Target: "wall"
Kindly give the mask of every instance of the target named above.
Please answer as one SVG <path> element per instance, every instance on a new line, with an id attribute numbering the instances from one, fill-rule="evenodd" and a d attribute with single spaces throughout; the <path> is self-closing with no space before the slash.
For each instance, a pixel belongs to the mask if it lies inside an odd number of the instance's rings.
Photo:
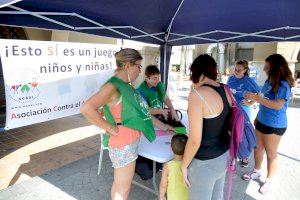
<path id="1" fill-rule="evenodd" d="M 111 44 L 117 44 L 117 39 L 113 38 L 104 37 L 87 34 L 83 33 L 55 30 L 46 30 L 38 29 L 24 28 L 26 34 L 29 40 L 33 40 L 52 41 L 58 41 L 73 42 L 90 43 Z"/>
<path id="2" fill-rule="evenodd" d="M 288 62 L 290 68 L 294 77 L 294 73 L 296 69 L 296 65 L 299 61 L 297 57 L 298 57 L 300 49 L 300 42 L 279 42 L 278 45 L 278 50 L 277 52 L 281 54 L 285 57 Z"/>
<path id="3" fill-rule="evenodd" d="M 253 60 L 254 62 L 259 61 L 264 61 L 266 57 L 272 54 L 277 53 L 277 43 L 255 43 L 254 45 Z"/>
<path id="4" fill-rule="evenodd" d="M 80 33 L 76 32 L 69 32 L 69 37 L 68 41 L 71 42 L 76 42 L 89 43 L 93 43 L 110 44 L 117 44 L 117 39 L 113 38 L 104 37 L 91 35 L 89 34 Z"/>
<path id="5" fill-rule="evenodd" d="M 275 42 L 271 43 L 256 43 L 254 44 L 253 59 L 252 66 L 256 68 L 259 74 L 257 83 L 261 86 L 263 85 L 267 77 L 264 71 L 263 72 L 264 63 L 265 63 L 264 61 L 268 56 L 272 54 L 277 53 L 277 43 L 273 43 Z"/>
<path id="6" fill-rule="evenodd" d="M 140 51 L 141 54 L 143 58 L 142 63 L 143 68 L 142 66 L 141 72 L 139 76 L 132 84 L 134 87 L 138 87 L 145 79 L 145 68 L 149 65 L 157 65 L 159 69 L 160 68 L 159 65 L 160 59 L 159 61 L 160 56 L 160 52 L 159 47 L 154 47 L 144 46 Z"/>
<path id="7" fill-rule="evenodd" d="M 295 66 L 295 70 L 296 70 L 300 71 L 300 63 L 296 63 Z"/>
<path id="8" fill-rule="evenodd" d="M 193 61 L 198 55 L 202 54 L 207 53 L 208 46 L 211 44 L 204 44 L 202 45 L 196 45 L 195 48 L 193 57 Z"/>
<path id="9" fill-rule="evenodd" d="M 277 53 L 283 55 L 289 63 L 290 62 L 297 62 L 296 58 L 292 58 L 293 56 L 293 54 L 295 50 L 299 44 L 300 43 L 294 42 L 278 42 L 277 51 Z"/>
<path id="10" fill-rule="evenodd" d="M 25 32 L 27 36 L 28 40 L 34 40 L 49 41 L 51 40 L 51 36 L 52 32 L 51 30 L 35 29 L 29 28 L 24 28 Z"/>
<path id="11" fill-rule="evenodd" d="M 69 38 L 69 32 L 65 31 L 53 30 L 52 33 L 51 37 L 51 41 L 67 42 L 68 42 Z"/>

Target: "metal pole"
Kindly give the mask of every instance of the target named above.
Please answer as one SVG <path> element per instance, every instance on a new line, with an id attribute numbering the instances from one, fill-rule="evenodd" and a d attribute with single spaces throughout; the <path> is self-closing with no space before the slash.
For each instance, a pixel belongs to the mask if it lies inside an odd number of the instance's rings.
<path id="1" fill-rule="evenodd" d="M 153 159 L 153 175 L 152 180 L 153 186 L 159 200 L 159 193 L 158 188 L 156 184 L 156 175 L 155 177 L 156 173 L 156 163 Z"/>
<path id="2" fill-rule="evenodd" d="M 166 50 L 167 46 L 168 45 L 164 44 L 164 67 L 163 65 L 164 69 L 164 74 L 163 81 L 167 86 L 166 79 L 167 81 L 166 74 L 166 53 L 167 55 Z"/>
<path id="3" fill-rule="evenodd" d="M 219 51 L 219 43 L 217 43 L 217 57 L 216 57 L 218 68 L 218 72 L 220 72 L 220 61 L 219 56 L 220 58 Z"/>

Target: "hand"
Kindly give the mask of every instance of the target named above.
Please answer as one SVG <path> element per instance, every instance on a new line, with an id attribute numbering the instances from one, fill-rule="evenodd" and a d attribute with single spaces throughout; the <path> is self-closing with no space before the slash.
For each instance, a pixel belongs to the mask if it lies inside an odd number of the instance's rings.
<path id="1" fill-rule="evenodd" d="M 176 120 L 177 121 L 179 121 L 179 118 L 177 114 L 176 110 L 173 109 L 171 112 L 172 116 L 172 118 Z"/>
<path id="2" fill-rule="evenodd" d="M 182 165 L 182 172 L 184 181 L 184 185 L 187 187 L 190 187 L 191 185 L 188 179 L 187 171 L 187 167 L 183 167 Z"/>
<path id="3" fill-rule="evenodd" d="M 161 195 L 160 200 L 167 200 L 166 197 L 167 196 L 162 196 Z"/>
<path id="4" fill-rule="evenodd" d="M 251 105 L 249 101 L 245 99 L 243 99 L 242 102 L 243 106 L 244 105 L 250 106 Z"/>
<path id="5" fill-rule="evenodd" d="M 170 134 L 175 132 L 174 128 L 168 125 L 167 126 L 166 124 L 167 128 L 165 132 L 168 134 Z"/>
<path id="6" fill-rule="evenodd" d="M 245 97 L 245 99 L 253 101 L 257 101 L 257 99 L 258 95 L 255 93 L 250 92 L 246 92 Z"/>
<path id="7" fill-rule="evenodd" d="M 168 118 L 168 116 L 169 110 L 165 109 L 160 109 L 160 115 L 161 113 L 164 117 L 166 121 Z"/>
<path id="8" fill-rule="evenodd" d="M 109 134 L 113 136 L 117 136 L 119 131 L 119 128 L 116 126 L 112 126 L 108 131 Z"/>

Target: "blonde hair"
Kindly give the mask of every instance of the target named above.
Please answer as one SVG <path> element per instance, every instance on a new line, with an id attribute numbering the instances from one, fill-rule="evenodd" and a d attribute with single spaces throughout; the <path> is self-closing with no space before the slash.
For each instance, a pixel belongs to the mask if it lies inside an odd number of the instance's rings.
<path id="1" fill-rule="evenodd" d="M 120 68 L 124 67 L 127 62 L 132 63 L 130 64 L 135 64 L 136 61 L 141 60 L 143 59 L 141 55 L 137 50 L 129 48 L 124 48 L 126 49 L 122 49 L 118 52 L 116 52 L 114 56 L 115 56 L 117 67 Z"/>

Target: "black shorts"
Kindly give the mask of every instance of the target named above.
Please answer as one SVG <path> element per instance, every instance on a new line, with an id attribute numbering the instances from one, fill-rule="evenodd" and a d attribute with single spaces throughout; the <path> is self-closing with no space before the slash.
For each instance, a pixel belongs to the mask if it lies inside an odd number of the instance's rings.
<path id="1" fill-rule="evenodd" d="M 257 121 L 255 126 L 256 130 L 257 130 L 262 133 L 265 134 L 275 134 L 281 136 L 286 132 L 286 128 L 276 128 L 268 126 L 265 125 L 258 121 Z"/>

